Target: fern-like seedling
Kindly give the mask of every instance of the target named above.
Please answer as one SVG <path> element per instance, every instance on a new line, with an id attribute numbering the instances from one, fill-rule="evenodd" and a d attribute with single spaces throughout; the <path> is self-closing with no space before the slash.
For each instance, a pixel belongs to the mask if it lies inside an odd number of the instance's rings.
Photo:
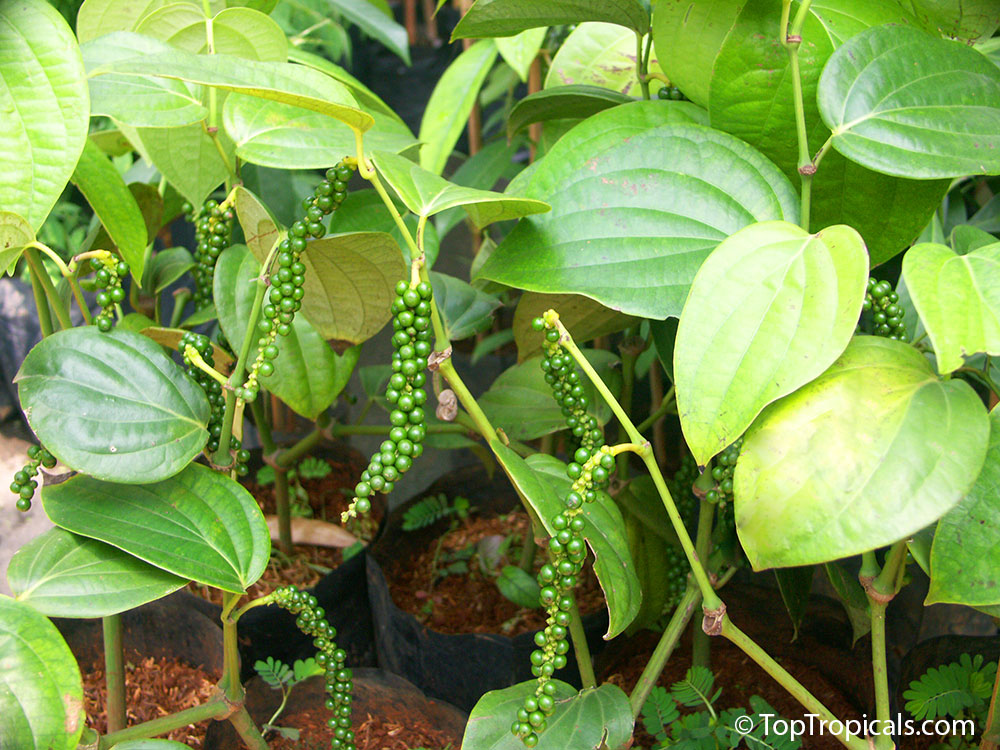
<path id="1" fill-rule="evenodd" d="M 984 658 L 980 654 L 974 658 L 964 653 L 957 662 L 930 669 L 917 680 L 910 683 L 910 689 L 904 692 L 906 710 L 917 720 L 964 716 L 968 713 L 975 714 L 984 711 L 996 675 L 997 663 L 984 664 Z"/>
<path id="2" fill-rule="evenodd" d="M 299 738 L 299 733 L 297 729 L 279 726 L 274 723 L 283 711 L 293 687 L 299 683 L 313 676 L 324 674 L 324 669 L 316 662 L 315 658 L 309 658 L 305 660 L 296 660 L 291 667 L 284 663 L 269 656 L 265 661 L 259 660 L 255 662 L 254 669 L 264 682 L 273 689 L 281 691 L 282 695 L 281 703 L 268 721 L 263 725 L 263 729 L 274 731 L 288 739 L 296 742 Z"/>
<path id="3" fill-rule="evenodd" d="M 662 744 L 666 742 L 669 736 L 669 726 L 678 719 L 680 715 L 675 701 L 670 692 L 660 686 L 656 686 L 650 693 L 642 708 L 641 714 L 644 727 L 647 733 L 654 737 L 658 744 Z"/>
<path id="4" fill-rule="evenodd" d="M 310 456 L 303 459 L 299 464 L 297 468 L 299 476 L 303 479 L 321 479 L 329 475 L 332 470 L 329 464 L 325 461 L 316 457 Z"/>
<path id="5" fill-rule="evenodd" d="M 442 492 L 441 494 L 428 496 L 415 503 L 404 513 L 402 527 L 403 531 L 412 531 L 428 527 L 440 520 L 453 515 L 463 519 L 468 513 L 470 505 L 468 498 L 456 497 L 451 503 Z"/>
<path id="6" fill-rule="evenodd" d="M 713 696 L 712 691 L 714 684 L 714 676 L 709 669 L 702 666 L 693 666 L 688 670 L 684 680 L 674 683 L 671 688 L 671 693 L 676 701 L 683 706 L 694 708 L 705 708 L 711 711 L 711 706 L 718 698 L 721 693 L 721 689 L 716 690 Z"/>
<path id="7" fill-rule="evenodd" d="M 257 660 L 253 666 L 258 675 L 273 689 L 280 689 L 293 678 L 293 673 L 291 668 L 286 664 L 269 656 L 265 661 Z"/>

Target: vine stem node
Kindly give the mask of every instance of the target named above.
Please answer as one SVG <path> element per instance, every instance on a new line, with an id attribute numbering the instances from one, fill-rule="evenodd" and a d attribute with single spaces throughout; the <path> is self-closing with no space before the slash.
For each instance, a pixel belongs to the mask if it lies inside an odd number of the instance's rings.
<path id="1" fill-rule="evenodd" d="M 721 635 L 723 626 L 723 621 L 726 615 L 726 607 L 723 602 L 718 608 L 709 610 L 710 609 L 703 610 L 703 618 L 702 629 L 708 636 L 716 636 Z"/>
<path id="2" fill-rule="evenodd" d="M 814 163 L 810 163 L 802 166 L 798 168 L 798 171 L 801 175 L 808 176 L 814 175 L 817 171 L 817 167 Z"/>
<path id="3" fill-rule="evenodd" d="M 447 348 L 441 351 L 433 351 L 428 357 L 428 369 L 433 372 L 437 371 L 443 362 L 451 358 L 453 349 L 452 346 L 448 346 Z"/>

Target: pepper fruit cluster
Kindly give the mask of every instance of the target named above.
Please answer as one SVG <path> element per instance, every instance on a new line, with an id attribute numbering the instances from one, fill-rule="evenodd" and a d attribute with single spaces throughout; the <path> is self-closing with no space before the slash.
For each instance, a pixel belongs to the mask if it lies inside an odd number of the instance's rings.
<path id="1" fill-rule="evenodd" d="M 316 597 L 293 586 L 287 586 L 275 590 L 272 595 L 275 603 L 296 616 L 296 626 L 305 634 L 313 637 L 313 644 L 318 652 L 315 658 L 317 664 L 323 668 L 325 673 L 325 689 L 328 695 L 324 705 L 333 715 L 328 720 L 328 726 L 333 730 L 334 736 L 331 740 L 331 750 L 356 750 L 354 733 L 351 727 L 351 716 L 353 681 L 352 671 L 345 666 L 347 656 L 345 651 L 337 647 L 335 640 L 337 632 L 325 619 L 325 612 L 318 604 Z"/>
<path id="2" fill-rule="evenodd" d="M 179 348 L 182 353 L 187 375 L 193 379 L 202 388 L 209 402 L 211 410 L 208 426 L 209 440 L 206 446 L 207 453 L 211 455 L 218 450 L 225 408 L 225 396 L 221 383 L 206 372 L 195 365 L 193 359 L 196 355 L 209 367 L 214 367 L 213 347 L 209 337 L 193 332 L 187 332 L 182 336 Z M 242 448 L 241 443 L 237 438 L 231 437 L 230 446 L 234 453 L 237 475 L 247 476 L 250 452 Z"/>
<path id="3" fill-rule="evenodd" d="M 879 281 L 873 278 L 869 277 L 858 330 L 873 335 L 901 341 L 906 338 L 906 331 L 903 319 L 906 311 L 898 304 L 899 296 L 888 281 Z"/>
<path id="4" fill-rule="evenodd" d="M 27 453 L 29 460 L 22 469 L 15 473 L 13 480 L 10 486 L 10 491 L 19 497 L 15 504 L 19 511 L 25 512 L 31 509 L 31 501 L 38 486 L 38 481 L 34 478 L 38 473 L 40 465 L 50 469 L 56 465 L 56 458 L 42 446 L 35 445 L 28 448 Z"/>
<path id="5" fill-rule="evenodd" d="M 303 296 L 306 267 L 301 258 L 307 244 L 307 238 L 322 238 L 327 232 L 322 220 L 337 209 L 346 197 L 347 184 L 356 167 L 343 160 L 336 166 L 326 171 L 325 178 L 316 187 L 312 196 L 303 200 L 303 215 L 290 226 L 287 237 L 279 245 L 276 260 L 276 269 L 269 278 L 270 286 L 258 326 L 259 333 L 257 357 L 250 367 L 247 381 L 235 393 L 246 402 L 252 402 L 258 393 L 259 379 L 273 375 L 274 361 L 279 353 L 278 336 L 286 337 L 291 333 L 294 316 L 301 308 Z"/>
<path id="6" fill-rule="evenodd" d="M 96 301 L 102 310 L 93 321 L 101 332 L 108 332 L 112 329 L 115 312 L 115 306 L 123 301 L 126 297 L 121 281 L 130 271 L 128 264 L 106 251 L 101 251 L 99 257 L 90 258 L 90 266 L 95 272 L 95 283 L 99 291 L 96 296 Z"/>
<path id="7" fill-rule="evenodd" d="M 385 396 L 391 407 L 389 418 L 391 426 L 388 437 L 372 456 L 354 491 L 354 496 L 347 510 L 342 515 L 342 523 L 371 509 L 371 498 L 377 491 L 388 495 L 398 480 L 412 466 L 412 462 L 422 454 L 426 433 L 424 404 L 427 397 L 423 387 L 426 381 L 427 359 L 431 352 L 431 311 L 432 289 L 429 283 L 420 282 L 413 286 L 401 279 L 397 284 L 391 310 L 394 316 L 392 343 L 394 348 L 391 365 L 393 371 L 386 388 Z"/>
<path id="8" fill-rule="evenodd" d="M 181 208 L 195 227 L 195 265 L 192 272 L 195 283 L 194 301 L 196 309 L 200 310 L 210 305 L 213 300 L 213 282 L 216 263 L 221 252 L 231 244 L 234 215 L 231 209 L 220 206 L 219 202 L 210 198 L 203 203 L 200 209 L 196 212 L 192 204 L 185 202 Z"/>
<path id="9" fill-rule="evenodd" d="M 733 476 L 743 442 L 742 436 L 725 448 L 717 457 L 716 464 L 712 469 L 712 477 L 716 483 L 714 487 L 706 492 L 705 500 L 718 506 L 717 519 L 717 527 L 723 532 L 735 530 L 735 518 L 733 510 Z"/>
<path id="10" fill-rule="evenodd" d="M 535 747 L 555 708 L 553 674 L 567 664 L 569 628 L 576 605 L 574 591 L 587 554 L 583 533 L 586 523 L 582 515 L 583 504 L 595 500 L 597 491 L 607 486 L 616 463 L 612 449 L 604 444 L 603 434 L 595 418 L 587 413 L 589 403 L 570 355 L 559 343 L 560 333 L 547 318 L 536 318 L 532 323 L 533 330 L 544 332 L 543 355 L 540 365 L 572 433 L 581 442 L 566 470 L 573 484 L 564 499 L 565 508 L 550 521 L 555 532 L 547 544 L 548 562 L 539 569 L 540 600 L 548 615 L 545 628 L 534 635 L 536 648 L 531 655 L 532 673 L 539 679 L 535 692 L 526 698 L 511 727 L 512 734 L 520 738 L 527 747 Z"/>

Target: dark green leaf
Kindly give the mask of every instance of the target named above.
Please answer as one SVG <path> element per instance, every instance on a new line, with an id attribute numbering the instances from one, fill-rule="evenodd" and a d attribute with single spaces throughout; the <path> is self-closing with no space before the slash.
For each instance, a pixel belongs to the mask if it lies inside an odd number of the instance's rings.
<path id="1" fill-rule="evenodd" d="M 453 342 L 467 338 L 489 328 L 493 320 L 493 312 L 502 305 L 496 297 L 487 294 L 452 276 L 431 272 L 430 276 L 434 291 L 434 297 L 439 311 L 441 311 L 447 339 Z"/>
<path id="2" fill-rule="evenodd" d="M 743 548 L 755 569 L 827 562 L 900 541 L 940 518 L 963 499 L 982 467 L 989 438 L 989 417 L 972 387 L 960 380 L 939 381 L 922 353 L 901 342 L 860 335 L 822 376 L 764 410 L 747 433 L 734 476 L 736 525 Z"/>
<path id="3" fill-rule="evenodd" d="M 147 236 L 145 221 L 133 195 L 112 163 L 96 144 L 88 140 L 71 179 L 90 204 L 129 266 L 134 279 L 138 280 L 142 278 Z"/>
<path id="4" fill-rule="evenodd" d="M 516 154 L 523 146 L 521 139 L 516 138 L 509 142 L 499 140 L 487 145 L 461 165 L 449 179 L 452 184 L 482 190 L 492 190 L 515 161 Z M 440 213 L 435 220 L 435 226 L 439 235 L 443 237 L 465 218 L 467 214 L 460 206 Z"/>
<path id="5" fill-rule="evenodd" d="M 993 0 L 897 0 L 903 7 L 912 12 L 923 27 L 932 32 L 945 37 L 957 39 L 964 42 L 979 42 L 989 39 L 1000 25 L 1000 9 Z"/>
<path id="6" fill-rule="evenodd" d="M 79 475 L 59 484 L 42 488 L 42 501 L 47 514 L 55 524 L 75 533 L 105 542 L 170 573 L 234 593 L 242 592 L 259 578 L 267 564 L 270 553 L 270 536 L 260 508 L 254 498 L 240 485 L 226 475 L 197 464 L 191 464 L 181 472 L 161 482 L 141 485 L 122 485 Z"/>
<path id="7" fill-rule="evenodd" d="M 833 589 L 844 608 L 852 627 L 852 645 L 871 630 L 871 621 L 869 600 L 856 575 L 849 573 L 840 562 L 830 562 L 824 564 L 824 569 Z"/>
<path id="8" fill-rule="evenodd" d="M 833 131 L 833 147 L 852 160 L 877 171 L 905 177 L 927 179 L 1000 172 L 1000 70 L 979 53 L 958 42 L 936 39 L 916 29 L 900 26 L 882 26 L 866 30 L 847 41 L 831 57 L 823 71 L 818 90 L 819 111 L 826 125 Z"/>
<path id="9" fill-rule="evenodd" d="M 357 2 L 357 0 L 328 0 L 332 11 L 358 27 L 362 32 L 378 41 L 398 56 L 409 66 L 410 56 L 406 30 L 394 20 L 392 16 L 382 13 L 371 2 Z"/>
<path id="10" fill-rule="evenodd" d="M 797 638 L 798 630 L 804 616 L 812 588 L 812 583 L 815 566 L 805 566 L 774 570 L 779 589 L 787 612 L 792 622 L 794 630 L 793 639 Z"/>
<path id="11" fill-rule="evenodd" d="M 209 405 L 203 391 L 154 343 L 140 334 L 119 329 L 105 334 L 91 326 L 61 331 L 44 339 L 30 351 L 16 377 L 21 404 L 32 429 L 49 450 L 69 467 L 111 481 L 143 483 L 159 481 L 180 471 L 201 451 L 208 438 Z"/>
<path id="12" fill-rule="evenodd" d="M 534 576 L 515 566 L 505 565 L 496 580 L 497 587 L 502 595 L 507 599 L 520 607 L 534 609 L 539 607 L 539 586 Z"/>
<path id="13" fill-rule="evenodd" d="M 854 332 L 860 315 L 868 276 L 868 259 L 862 239 L 850 226 L 833 226 L 813 235 L 788 222 L 766 222 L 744 228 L 720 243 L 697 272 L 679 322 L 674 353 L 674 378 L 677 388 L 677 406 L 685 441 L 701 467 L 741 435 L 766 405 L 815 379 L 844 351 Z"/>
<path id="14" fill-rule="evenodd" d="M 584 119 L 596 113 L 615 106 L 633 101 L 631 97 L 616 91 L 597 86 L 580 84 L 571 84 L 547 89 L 531 94 L 518 102 L 511 111 L 507 125 L 508 139 L 532 123 L 561 118 L 577 118 Z"/>
<path id="15" fill-rule="evenodd" d="M 48 619 L 28 606 L 5 596 L 0 596 L 0 662 L 4 667 L 0 674 L 0 715 L 4 716 L 0 734 L 4 747 L 19 750 L 74 750 L 85 726 L 82 683 L 77 662 L 59 632 Z"/>
<path id="16" fill-rule="evenodd" d="M 4 123 L 0 131 L 0 161 L 4 166 L 0 174 L 0 205 L 4 211 L 19 214 L 36 230 L 40 228 L 68 182 L 86 142 L 89 117 L 88 93 L 83 63 L 74 35 L 58 10 L 43 0 L 0 0 L 0 112 L 4 112 Z"/>
<path id="17" fill-rule="evenodd" d="M 657 318 L 679 315 L 697 268 L 719 242 L 748 224 L 774 219 L 797 220 L 798 200 L 787 178 L 757 152 L 731 136 L 701 126 L 679 123 L 691 121 L 687 108 L 675 108 L 658 101 L 622 105 L 593 116 L 564 136 L 517 188 L 526 196 L 546 200 L 553 206 L 550 213 L 523 219 L 485 262 L 477 277 L 532 291 L 581 294 L 626 314 Z"/>
<path id="18" fill-rule="evenodd" d="M 407 266 L 410 261 L 410 252 L 402 233 L 380 197 L 374 190 L 361 190 L 350 192 L 339 210 L 330 217 L 330 233 L 368 232 L 375 231 L 389 234 L 393 239 Z M 434 225 L 427 223 L 424 232 L 424 251 L 428 265 L 433 266 L 439 251 L 439 237 Z M 417 218 L 407 212 L 403 220 L 412 238 L 416 236 Z M 464 216 L 464 212 L 461 208 L 455 210 Z"/>
<path id="19" fill-rule="evenodd" d="M 104 617 L 122 612 L 160 598 L 184 586 L 188 581 L 150 565 L 114 547 L 96 540 L 78 536 L 60 528 L 52 528 L 16 551 L 7 570 L 7 581 L 17 599 L 49 617 L 91 618 Z"/>
<path id="20" fill-rule="evenodd" d="M 144 286 L 149 293 L 160 294 L 194 267 L 195 262 L 190 252 L 184 247 L 173 247 L 161 250 L 155 253 L 146 269 L 147 276 L 144 280 Z"/>
<path id="21" fill-rule="evenodd" d="M 601 21 L 621 25 L 644 34 L 649 30 L 649 11 L 637 0 L 477 0 L 463 17 L 453 32 L 452 38 L 511 36 L 529 28 L 567 24 L 577 24 L 588 21 Z"/>
<path id="22" fill-rule="evenodd" d="M 926 603 L 950 602 L 978 606 L 1000 604 L 1000 549 L 995 542 L 1000 536 L 1000 409 L 995 407 L 990 416 L 990 442 L 984 466 L 970 491 L 959 504 L 939 521 L 935 534 L 930 557 L 931 581 Z"/>

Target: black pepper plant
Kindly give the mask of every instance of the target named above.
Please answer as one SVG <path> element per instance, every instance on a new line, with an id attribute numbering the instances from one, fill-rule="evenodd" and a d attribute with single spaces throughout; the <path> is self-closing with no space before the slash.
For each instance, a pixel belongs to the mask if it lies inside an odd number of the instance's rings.
<path id="1" fill-rule="evenodd" d="M 534 679 L 486 693 L 472 712 L 463 748 L 617 748 L 626 746 L 657 679 L 697 608 L 694 661 L 705 667 L 711 637 L 730 639 L 817 716 L 835 717 L 727 615 L 722 588 L 741 565 L 774 570 L 784 588 L 821 564 L 870 626 L 877 721 L 889 719 L 885 612 L 915 563 L 931 578 L 927 602 L 956 602 L 999 614 L 997 549 L 984 541 L 1000 532 L 997 396 L 1000 243 L 987 230 L 1000 167 L 1000 77 L 994 41 L 1000 10 L 948 2 L 851 0 L 834 9 L 805 0 L 727 0 L 721 3 L 476 0 L 455 29 L 454 38 L 475 38 L 434 90 L 417 136 L 370 91 L 330 61 L 296 48 L 268 14 L 274 4 L 190 4 L 138 10 L 124 0 L 85 0 L 73 30 L 42 0 L 0 0 L 0 107 L 17 121 L 0 140 L 0 264 L 31 281 L 43 336 L 16 376 L 21 405 L 38 442 L 11 486 L 18 509 L 36 498 L 56 527 L 18 552 L 7 575 L 15 597 L 0 600 L 1 660 L 0 737 L 21 748 L 109 747 L 209 718 L 228 719 L 251 749 L 266 745 L 242 704 L 236 626 L 247 609 L 274 603 L 293 612 L 324 666 L 334 748 L 353 747 L 350 667 L 313 595 L 287 589 L 241 604 L 272 550 L 260 507 L 236 480 L 248 458 L 243 428 L 250 417 L 276 473 L 281 547 L 290 549 L 287 470 L 323 438 L 365 431 L 329 416 L 365 342 L 391 321 L 392 354 L 383 392 L 387 416 L 344 521 L 369 513 L 373 499 L 394 489 L 437 434 L 491 452 L 528 508 L 545 560 L 535 569 L 529 544 L 522 563 L 536 575 L 547 620 L 529 660 Z M 120 614 L 192 581 L 222 589 L 225 672 L 217 699 L 179 714 L 126 728 Z M 631 694 L 595 679 L 574 592 L 585 565 L 593 565 L 609 611 L 607 639 L 665 620 L 660 641 Z M 79 668 L 48 616 L 101 617 L 106 634 L 109 734 L 84 732 Z M 521 360 L 475 398 L 453 363 L 451 343 L 484 331 L 502 296 L 516 306 L 510 332 Z M 71 179 L 102 224 L 85 249 L 67 260 L 37 239 L 43 223 Z M 485 122 L 508 130 L 447 179 L 441 175 L 479 98 L 508 80 L 506 100 Z M 468 281 L 431 271 L 445 235 L 464 220 L 482 245 Z M 276 445 L 260 395 L 266 390 L 316 426 L 291 448 Z M 156 185 L 128 186 L 106 151 L 122 140 L 156 170 Z M 195 252 L 153 246 L 163 217 L 183 210 L 196 226 Z M 661 419 L 676 414 L 689 458 L 669 483 Z M 501 193 L 490 191 L 516 154 L 524 130 L 535 161 Z M 291 180 L 270 188 L 257 169 L 322 170 L 300 195 Z M 193 283 L 162 327 L 161 294 L 188 272 Z M 851 750 L 893 748 L 889 733 L 837 737 Z M 153 320 L 127 313 L 127 287 L 154 297 Z M 46 487 L 38 471 L 59 461 L 76 474 Z M 185 35 L 163 20 L 169 7 L 191 19 Z M 93 317 L 83 291 L 91 271 L 100 312 Z M 226 347 L 194 328 L 216 320 Z M 993 721 L 983 730 L 983 748 L 995 747 L 1000 731 Z M 841 563 L 854 556 L 862 563 L 855 583 Z M 89 133 L 92 116 L 114 129 Z M 515 104 L 518 78 L 531 92 Z M 73 327 L 71 303 L 88 325 Z M 600 343 L 619 340 L 619 357 Z"/>

